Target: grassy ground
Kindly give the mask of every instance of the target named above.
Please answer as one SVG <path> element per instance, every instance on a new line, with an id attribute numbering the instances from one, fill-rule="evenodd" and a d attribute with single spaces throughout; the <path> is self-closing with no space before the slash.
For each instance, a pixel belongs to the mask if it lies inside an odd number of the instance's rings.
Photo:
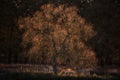
<path id="1" fill-rule="evenodd" d="M 60 76 L 55 76 L 51 74 L 47 74 L 33 73 L 13 73 L 7 72 L 9 73 L 0 74 L 0 80 L 120 80 L 118 75 L 113 75 L 111 78 L 108 74 L 106 77 L 106 75 L 102 77 L 72 77 L 68 76 L 64 77 Z"/>
<path id="2" fill-rule="evenodd" d="M 50 74 L 45 74 L 35 73 L 30 71 L 32 73 L 25 72 L 24 71 L 24 67 L 28 66 L 28 70 L 27 68 L 28 71 L 30 67 L 31 70 L 31 67 L 27 65 L 15 65 L 17 64 L 13 65 L 10 65 L 0 64 L 0 80 L 120 80 L 120 69 L 119 67 L 115 67 L 111 66 L 112 67 L 105 66 L 105 68 L 100 68 L 98 67 L 95 71 L 94 69 L 92 73 L 91 70 L 89 75 L 85 74 L 78 74 L 76 75 L 80 77 L 75 77 L 65 76 L 63 72 L 61 75 L 57 76 Z M 18 72 L 14 70 L 18 69 L 18 71 L 20 67 L 20 71 L 21 69 L 21 66 L 23 66 L 22 71 L 20 72 L 24 72 L 25 73 L 15 73 Z M 33 66 L 32 69 L 33 70 L 34 65 L 31 66 Z M 39 67 L 41 66 L 36 66 Z M 10 69 L 12 70 L 9 70 Z M 83 76 L 85 77 L 82 77 Z"/>

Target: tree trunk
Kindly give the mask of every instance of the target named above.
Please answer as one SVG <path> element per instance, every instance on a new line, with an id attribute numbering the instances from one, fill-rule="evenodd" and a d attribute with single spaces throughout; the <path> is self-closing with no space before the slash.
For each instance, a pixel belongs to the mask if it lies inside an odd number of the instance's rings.
<path id="1" fill-rule="evenodd" d="M 54 51 L 53 55 L 52 59 L 53 57 L 53 63 L 52 61 L 53 65 L 53 71 L 56 76 L 57 74 L 57 63 L 56 63 L 57 51 L 56 47 L 55 42 L 52 37 L 53 48 L 54 50 L 52 51 Z"/>
<path id="2" fill-rule="evenodd" d="M 13 32 L 13 28 L 12 25 L 9 26 L 9 45 L 8 45 L 9 46 L 9 52 L 8 52 L 8 63 L 10 64 L 10 63 L 12 63 L 12 44 L 13 44 L 13 39 L 12 38 L 13 38 L 12 32 Z M 11 23 L 12 24 L 12 23 Z"/>

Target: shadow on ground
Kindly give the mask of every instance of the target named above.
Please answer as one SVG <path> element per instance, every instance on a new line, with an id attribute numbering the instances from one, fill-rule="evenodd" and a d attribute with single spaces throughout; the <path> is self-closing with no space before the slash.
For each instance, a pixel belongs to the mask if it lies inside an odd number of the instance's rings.
<path id="1" fill-rule="evenodd" d="M 119 78 L 120 80 L 119 75 L 116 74 L 104 75 L 101 77 L 92 77 L 94 76 L 88 77 L 81 77 L 67 76 L 56 76 L 52 74 L 47 74 L 33 73 L 18 73 L 14 72 L 16 73 L 8 72 L 0 71 L 0 80 L 119 80 Z"/>

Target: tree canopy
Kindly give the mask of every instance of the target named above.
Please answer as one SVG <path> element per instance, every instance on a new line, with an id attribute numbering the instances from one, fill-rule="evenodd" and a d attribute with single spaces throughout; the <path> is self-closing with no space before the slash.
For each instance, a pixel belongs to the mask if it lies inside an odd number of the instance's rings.
<path id="1" fill-rule="evenodd" d="M 119 24 L 120 18 L 120 11 L 119 9 L 120 5 L 119 0 L 0 0 L 0 46 L 0 62 L 7 63 L 18 62 L 20 63 L 25 62 L 35 63 L 50 64 L 52 61 L 52 54 L 55 53 L 57 54 L 57 63 L 62 64 L 60 63 L 67 64 L 75 64 L 79 63 L 81 66 L 82 62 L 81 58 L 86 57 L 84 58 L 88 57 L 89 62 L 92 64 L 94 63 L 94 60 L 89 60 L 89 59 L 93 59 L 92 56 L 94 56 L 96 60 L 99 65 L 104 65 L 101 63 L 108 64 L 120 64 L 119 61 L 120 57 L 119 56 L 120 49 L 119 44 L 120 46 L 120 40 L 119 36 L 120 28 L 119 29 L 120 23 Z M 89 55 L 91 54 L 91 56 L 87 56 Z"/>

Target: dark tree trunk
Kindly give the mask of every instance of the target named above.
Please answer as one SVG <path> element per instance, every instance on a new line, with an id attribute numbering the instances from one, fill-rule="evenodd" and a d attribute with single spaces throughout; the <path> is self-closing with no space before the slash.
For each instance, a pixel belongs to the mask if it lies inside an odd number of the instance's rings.
<path id="1" fill-rule="evenodd" d="M 53 57 L 53 63 L 52 61 L 53 65 L 53 70 L 55 75 L 57 75 L 57 64 L 56 59 L 57 55 L 57 51 L 56 47 L 55 42 L 52 37 L 53 49 L 54 49 L 53 52 L 54 50 Z"/>
<path id="2" fill-rule="evenodd" d="M 8 62 L 9 64 L 12 63 L 12 56 L 13 50 L 12 52 L 13 46 L 12 47 L 13 41 L 13 34 L 12 36 L 13 29 L 12 25 L 10 25 L 9 28 L 9 43 L 8 47 L 9 45 L 8 58 Z M 11 24 L 13 23 L 9 23 Z M 13 24 L 13 26 L 14 26 L 14 25 Z"/>

